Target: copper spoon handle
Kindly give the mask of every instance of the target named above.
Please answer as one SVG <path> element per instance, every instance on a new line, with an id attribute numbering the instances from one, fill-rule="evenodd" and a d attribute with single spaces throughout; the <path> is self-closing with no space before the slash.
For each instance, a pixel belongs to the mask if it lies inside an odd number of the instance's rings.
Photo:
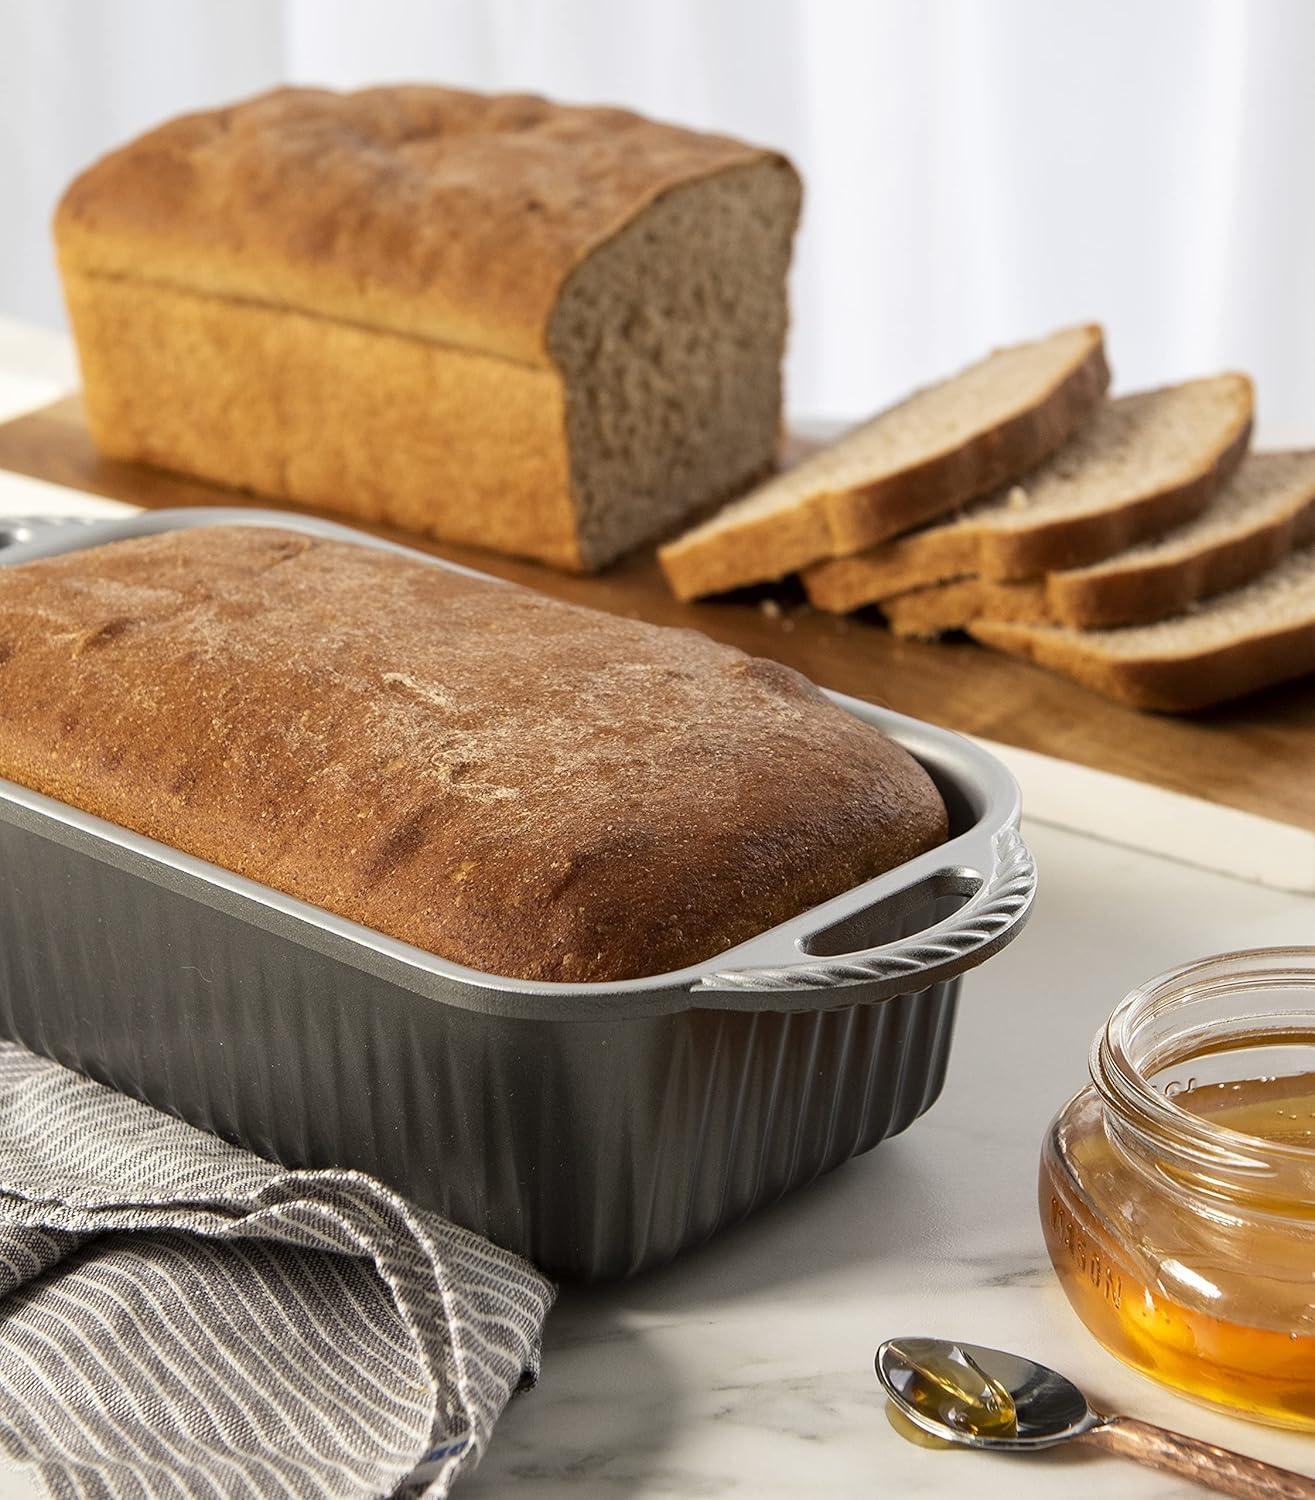
<path id="1" fill-rule="evenodd" d="M 1111 1417 L 1081 1436 L 1081 1441 L 1163 1472 L 1175 1474 L 1214 1491 L 1247 1500 L 1315 1500 L 1315 1480 L 1205 1442 L 1127 1417 Z"/>

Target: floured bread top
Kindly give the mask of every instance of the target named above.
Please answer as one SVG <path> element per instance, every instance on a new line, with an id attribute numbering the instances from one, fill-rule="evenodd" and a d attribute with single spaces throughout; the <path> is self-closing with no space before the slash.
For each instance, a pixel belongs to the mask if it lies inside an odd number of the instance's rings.
<path id="1" fill-rule="evenodd" d="M 1060 450 L 1023 480 L 971 506 L 945 528 L 1018 532 L 1059 519 L 1104 512 L 1183 484 L 1212 467 L 1230 449 L 1251 422 L 1253 403 L 1251 382 L 1243 375 L 1227 374 L 1115 399 L 1105 404 Z"/>
<path id="2" fill-rule="evenodd" d="M 946 811 L 926 772 L 899 746 L 835 706 L 798 674 L 700 636 L 603 615 L 383 550 L 258 527 L 199 527 L 0 568 L 0 775 L 401 939 L 492 974 L 570 981 L 624 978 L 676 969 L 711 956 L 943 840 Z"/>
<path id="3" fill-rule="evenodd" d="M 955 449 L 1036 405 L 1101 344 L 1101 330 L 1090 325 L 1063 330 L 1041 340 L 1001 349 L 944 382 L 924 388 L 725 508 L 705 523 L 668 545 L 672 553 L 778 510 L 790 508 L 817 496 L 870 486 Z"/>
<path id="4" fill-rule="evenodd" d="M 1048 638 L 1069 643 L 1081 654 L 1115 658 L 1194 658 L 1222 646 L 1315 622 L 1315 548 L 1309 547 L 1293 554 L 1253 583 L 1201 603 L 1187 613 L 1148 625 L 1099 630 L 1046 629 Z M 1016 627 L 1025 632 L 1031 627 Z"/>
<path id="5" fill-rule="evenodd" d="M 728 169 L 766 163 L 794 175 L 784 158 L 733 140 L 654 122 L 620 109 L 561 106 L 531 95 L 485 95 L 429 86 L 389 86 L 342 94 L 323 89 L 283 88 L 230 106 L 171 120 L 103 158 L 74 180 L 59 206 L 54 229 L 64 272 L 121 276 L 304 311 L 536 364 L 549 364 L 545 340 L 550 314 L 569 273 L 666 190 Z"/>
<path id="6" fill-rule="evenodd" d="M 1220 545 L 1258 532 L 1315 508 L 1315 450 L 1298 451 L 1252 452 L 1245 457 L 1232 479 L 1219 489 L 1208 508 L 1197 518 L 1160 537 L 1127 550 L 1103 562 L 1065 572 L 1065 578 L 1079 580 L 1186 560 Z"/>

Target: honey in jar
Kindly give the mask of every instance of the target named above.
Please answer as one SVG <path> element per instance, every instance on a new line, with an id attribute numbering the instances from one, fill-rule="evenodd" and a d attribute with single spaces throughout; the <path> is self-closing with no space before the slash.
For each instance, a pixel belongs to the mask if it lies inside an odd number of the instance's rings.
<path id="1" fill-rule="evenodd" d="M 1183 1393 L 1248 1417 L 1315 1431 L 1315 949 L 1285 949 L 1224 956 L 1167 975 L 1127 997 L 1092 1048 L 1092 1084 L 1066 1106 L 1048 1132 L 1040 1173 L 1040 1207 L 1048 1251 L 1073 1308 L 1101 1342 L 1123 1361 Z"/>

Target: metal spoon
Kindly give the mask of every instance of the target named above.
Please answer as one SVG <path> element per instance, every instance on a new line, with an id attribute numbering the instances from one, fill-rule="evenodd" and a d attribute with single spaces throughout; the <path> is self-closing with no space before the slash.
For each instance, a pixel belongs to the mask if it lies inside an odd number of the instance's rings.
<path id="1" fill-rule="evenodd" d="M 986 1347 L 926 1338 L 902 1338 L 885 1341 L 876 1353 L 876 1374 L 896 1409 L 920 1429 L 936 1437 L 965 1446 L 1002 1451 L 1039 1450 L 1070 1441 L 1080 1441 L 1243 1500 L 1315 1500 L 1315 1480 L 1198 1440 L 1123 1416 L 1097 1414 L 1074 1383 L 1049 1368 L 1016 1355 Z M 961 1372 L 963 1389 L 947 1400 L 946 1370 Z"/>

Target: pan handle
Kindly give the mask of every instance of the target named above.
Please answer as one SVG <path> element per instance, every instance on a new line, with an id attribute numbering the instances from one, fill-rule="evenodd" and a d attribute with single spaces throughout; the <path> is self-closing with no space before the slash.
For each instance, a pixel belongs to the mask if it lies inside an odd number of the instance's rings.
<path id="1" fill-rule="evenodd" d="M 45 514 L 0 515 L 0 548 L 35 540 L 45 530 L 83 527 L 107 520 L 107 516 L 103 514 L 92 515 L 49 513 Z"/>
<path id="2" fill-rule="evenodd" d="M 900 872 L 898 882 L 877 882 L 866 908 L 892 903 L 926 886 L 972 891 L 959 910 L 926 929 L 881 945 L 826 957 L 807 958 L 805 944 L 818 929 L 817 912 L 809 931 L 790 933 L 790 949 L 803 959 L 762 967 L 737 968 L 701 976 L 691 989 L 722 1009 L 763 1008 L 763 997 L 774 994 L 783 1003 L 766 1007 L 787 1009 L 793 992 L 809 992 L 809 1008 L 882 1000 L 953 978 L 989 958 L 1015 937 L 1028 918 L 1037 885 L 1034 858 L 1015 825 L 998 830 L 984 850 L 985 873 L 959 867 L 928 867 L 922 860 Z M 861 985 L 862 996 L 844 993 Z M 834 992 L 827 1001 L 818 992 Z"/>

